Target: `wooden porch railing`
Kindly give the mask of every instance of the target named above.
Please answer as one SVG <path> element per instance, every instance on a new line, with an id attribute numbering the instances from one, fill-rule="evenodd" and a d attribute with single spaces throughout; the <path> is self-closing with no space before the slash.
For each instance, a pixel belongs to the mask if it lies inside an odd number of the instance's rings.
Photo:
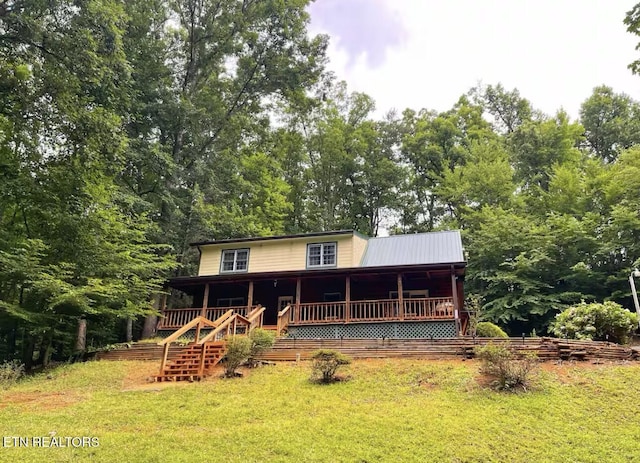
<path id="1" fill-rule="evenodd" d="M 279 326 L 286 321 L 291 324 L 313 324 L 331 322 L 345 322 L 346 310 L 349 310 L 348 322 L 381 321 L 410 320 L 454 319 L 454 307 L 452 298 L 413 298 L 403 300 L 402 311 L 399 299 L 369 300 L 351 301 L 348 308 L 346 302 L 303 303 L 297 307 L 293 306 L 293 314 L 290 318 L 283 317 L 282 321 L 278 318 Z"/>
<path id="2" fill-rule="evenodd" d="M 178 309 L 168 309 L 163 312 L 163 316 L 159 322 L 158 329 L 164 330 L 173 329 L 178 329 L 195 318 L 201 315 L 202 308 L 182 308 Z M 232 307 L 213 307 L 205 309 L 205 318 L 211 320 L 216 320 L 229 310 L 244 316 L 248 316 L 249 311 L 247 306 L 234 306 Z M 255 306 L 251 308 L 253 312 L 259 306 Z"/>
<path id="3" fill-rule="evenodd" d="M 344 321 L 346 305 L 346 302 L 326 302 L 322 303 L 300 303 L 296 309 L 296 316 L 293 318 L 295 323 L 305 324 L 322 322 L 327 321 Z"/>

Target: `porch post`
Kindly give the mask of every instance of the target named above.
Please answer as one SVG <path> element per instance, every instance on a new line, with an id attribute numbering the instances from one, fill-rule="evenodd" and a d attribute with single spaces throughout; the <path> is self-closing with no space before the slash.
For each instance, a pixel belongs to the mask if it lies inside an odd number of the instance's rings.
<path id="1" fill-rule="evenodd" d="M 203 305 L 202 307 L 200 316 L 204 318 L 206 318 L 206 312 L 208 304 L 209 290 L 209 283 L 206 283 L 205 285 L 203 297 Z M 199 340 L 199 338 L 202 325 L 202 322 L 199 322 L 196 328 L 195 339 L 196 344 Z"/>
<path id="2" fill-rule="evenodd" d="M 250 313 L 252 308 L 253 302 L 254 283 L 252 279 L 249 282 L 248 294 L 247 303 L 247 317 Z"/>
<path id="3" fill-rule="evenodd" d="M 350 314 L 351 292 L 351 285 L 350 276 L 348 275 L 346 276 L 345 287 L 345 308 L 344 321 L 348 323 L 350 320 Z"/>
<path id="4" fill-rule="evenodd" d="M 459 305 L 456 276 L 455 273 L 455 269 L 451 265 L 451 278 L 452 294 L 454 310 L 454 315 L 457 334 L 461 334 L 461 330 L 459 316 Z"/>
<path id="5" fill-rule="evenodd" d="M 400 272 L 397 276 L 397 284 L 399 312 L 399 316 L 400 320 L 404 320 L 404 311 L 403 290 L 402 275 Z"/>
<path id="6" fill-rule="evenodd" d="M 458 293 L 457 288 L 457 280 L 454 269 L 451 269 L 451 278 L 452 294 L 454 309 L 454 313 L 456 313 L 459 309 Z"/>
<path id="7" fill-rule="evenodd" d="M 294 318 L 294 322 L 298 322 L 300 314 L 299 315 L 301 296 L 301 279 L 302 278 L 298 277 L 296 283 L 296 292 L 295 307 Z"/>

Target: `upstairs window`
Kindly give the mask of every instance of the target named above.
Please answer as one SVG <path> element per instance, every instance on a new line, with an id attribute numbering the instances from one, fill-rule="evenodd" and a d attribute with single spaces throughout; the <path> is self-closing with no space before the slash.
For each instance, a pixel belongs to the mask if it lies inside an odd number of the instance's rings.
<path id="1" fill-rule="evenodd" d="M 336 250 L 337 246 L 336 242 L 332 242 L 328 243 L 320 243 L 308 244 L 307 251 L 307 268 L 334 267 L 336 266 Z"/>
<path id="2" fill-rule="evenodd" d="M 240 272 L 247 272 L 248 270 L 249 249 L 234 249 L 230 250 L 222 250 L 221 273 Z"/>

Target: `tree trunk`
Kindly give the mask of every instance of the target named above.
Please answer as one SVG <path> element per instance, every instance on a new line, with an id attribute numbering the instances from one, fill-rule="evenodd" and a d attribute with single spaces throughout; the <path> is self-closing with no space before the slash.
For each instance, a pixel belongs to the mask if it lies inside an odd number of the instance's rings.
<path id="1" fill-rule="evenodd" d="M 126 321 L 126 325 L 125 342 L 132 342 L 133 336 L 133 319 L 129 317 Z"/>
<path id="2" fill-rule="evenodd" d="M 28 371 L 32 369 L 33 363 L 33 356 L 35 348 L 36 342 L 36 338 L 28 334 L 28 341 L 26 347 L 24 347 L 22 361 L 25 366 L 25 370 Z"/>
<path id="3" fill-rule="evenodd" d="M 148 339 L 154 337 L 156 334 L 156 329 L 158 321 L 158 317 L 157 314 L 151 314 L 146 317 L 144 322 L 141 339 Z M 163 306 L 163 301 L 166 296 L 158 294 L 154 294 L 153 299 L 153 307 L 158 313 L 162 310 Z"/>
<path id="4" fill-rule="evenodd" d="M 75 348 L 76 352 L 84 352 L 86 349 L 86 340 L 87 322 L 86 318 L 82 317 L 78 321 L 78 327 L 77 334 L 76 347 Z"/>
<path id="5" fill-rule="evenodd" d="M 49 364 L 52 350 L 53 332 L 49 332 L 44 335 L 40 345 L 40 347 L 36 364 L 39 365 L 46 366 Z"/>

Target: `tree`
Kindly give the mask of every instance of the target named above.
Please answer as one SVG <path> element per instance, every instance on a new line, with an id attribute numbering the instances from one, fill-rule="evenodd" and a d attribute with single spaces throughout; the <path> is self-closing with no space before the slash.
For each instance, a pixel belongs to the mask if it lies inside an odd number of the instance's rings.
<path id="1" fill-rule="evenodd" d="M 581 104 L 580 115 L 580 120 L 585 129 L 585 137 L 589 148 L 594 155 L 606 162 L 613 162 L 622 150 L 629 148 L 640 141 L 640 104 L 624 94 L 616 94 L 610 87 L 602 86 L 595 88 L 592 95 Z"/>

